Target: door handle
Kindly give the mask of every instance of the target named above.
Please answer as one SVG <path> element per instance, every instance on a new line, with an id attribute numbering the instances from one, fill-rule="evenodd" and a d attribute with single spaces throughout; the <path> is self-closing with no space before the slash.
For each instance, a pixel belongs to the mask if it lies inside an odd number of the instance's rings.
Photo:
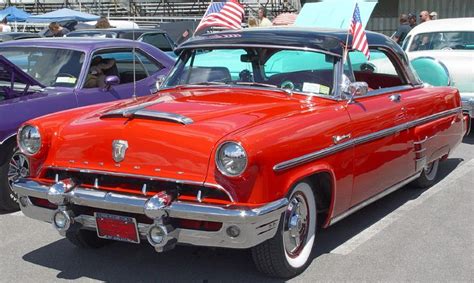
<path id="1" fill-rule="evenodd" d="M 393 102 L 400 102 L 401 100 L 401 95 L 399 94 L 393 94 L 389 96 L 389 99 Z"/>
<path id="2" fill-rule="evenodd" d="M 350 139 L 351 138 L 351 134 L 348 134 L 339 136 L 333 136 L 333 140 L 334 144 L 337 144 L 346 139 Z"/>

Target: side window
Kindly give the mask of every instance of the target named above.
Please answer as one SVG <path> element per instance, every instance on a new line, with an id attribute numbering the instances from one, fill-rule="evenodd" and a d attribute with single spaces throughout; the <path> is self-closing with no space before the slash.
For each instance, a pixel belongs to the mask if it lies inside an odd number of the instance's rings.
<path id="1" fill-rule="evenodd" d="M 153 61 L 137 50 L 135 52 L 135 61 L 134 58 L 134 54 L 132 50 L 118 50 L 120 51 L 106 52 L 101 52 L 94 55 L 91 61 L 84 88 L 104 87 L 104 80 L 106 76 L 117 76 L 120 80 L 120 84 L 132 83 L 134 80 L 139 81 L 158 71 L 164 67 Z"/>
<path id="2" fill-rule="evenodd" d="M 148 33 L 142 35 L 140 40 L 143 42 L 147 43 L 156 47 L 163 51 L 173 51 L 173 47 L 164 33 Z"/>
<path id="3" fill-rule="evenodd" d="M 402 48 L 404 51 L 407 51 L 408 43 L 410 40 L 412 36 L 411 35 L 409 36 L 403 41 Z"/>
<path id="4" fill-rule="evenodd" d="M 349 59 L 348 61 L 353 72 L 353 78 L 357 81 L 362 81 L 366 82 L 371 90 L 404 85 L 403 75 L 398 72 L 396 67 L 384 51 L 374 49 L 370 49 L 370 59 L 369 61 L 361 51 L 353 51 L 349 52 Z M 345 69 L 349 69 L 346 65 Z"/>

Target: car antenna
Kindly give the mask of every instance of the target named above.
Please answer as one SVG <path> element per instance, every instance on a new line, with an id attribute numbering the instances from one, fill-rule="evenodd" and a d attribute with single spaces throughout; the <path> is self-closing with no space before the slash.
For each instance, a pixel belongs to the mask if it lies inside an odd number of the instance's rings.
<path id="1" fill-rule="evenodd" d="M 133 100 L 137 100 L 136 91 L 136 48 L 135 28 L 136 16 L 136 11 L 134 11 L 133 18 L 132 36 L 133 40 L 132 54 L 133 58 L 132 60 L 133 70 L 133 94 L 132 96 Z"/>

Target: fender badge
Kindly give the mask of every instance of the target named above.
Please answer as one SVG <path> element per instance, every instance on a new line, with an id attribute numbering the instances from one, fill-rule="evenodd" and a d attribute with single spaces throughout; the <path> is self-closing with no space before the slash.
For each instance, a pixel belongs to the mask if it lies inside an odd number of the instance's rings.
<path id="1" fill-rule="evenodd" d="M 128 148 L 128 142 L 124 140 L 114 140 L 112 144 L 112 156 L 114 161 L 116 162 L 120 162 L 124 160 L 127 148 Z"/>

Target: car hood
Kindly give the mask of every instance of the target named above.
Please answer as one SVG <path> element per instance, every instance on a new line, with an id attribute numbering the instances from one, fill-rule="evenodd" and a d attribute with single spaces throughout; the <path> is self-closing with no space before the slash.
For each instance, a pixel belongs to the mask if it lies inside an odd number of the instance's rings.
<path id="1" fill-rule="evenodd" d="M 52 143 L 47 165 L 55 167 L 72 167 L 157 177 L 204 182 L 211 154 L 219 142 L 226 136 L 239 130 L 272 120 L 285 117 L 301 111 L 301 101 L 284 93 L 245 89 L 216 88 L 188 89 L 161 91 L 159 95 L 140 99 L 136 101 L 131 100 L 79 117 L 61 128 L 59 136 Z M 120 140 L 126 142 L 128 146 L 123 161 L 114 161 L 113 156 L 114 152 L 113 143 Z"/>
<path id="2" fill-rule="evenodd" d="M 9 82 L 13 81 L 17 83 L 20 83 L 31 86 L 36 85 L 36 86 L 45 87 L 44 85 L 32 77 L 10 61 L 2 55 L 0 55 L 0 81 Z"/>

